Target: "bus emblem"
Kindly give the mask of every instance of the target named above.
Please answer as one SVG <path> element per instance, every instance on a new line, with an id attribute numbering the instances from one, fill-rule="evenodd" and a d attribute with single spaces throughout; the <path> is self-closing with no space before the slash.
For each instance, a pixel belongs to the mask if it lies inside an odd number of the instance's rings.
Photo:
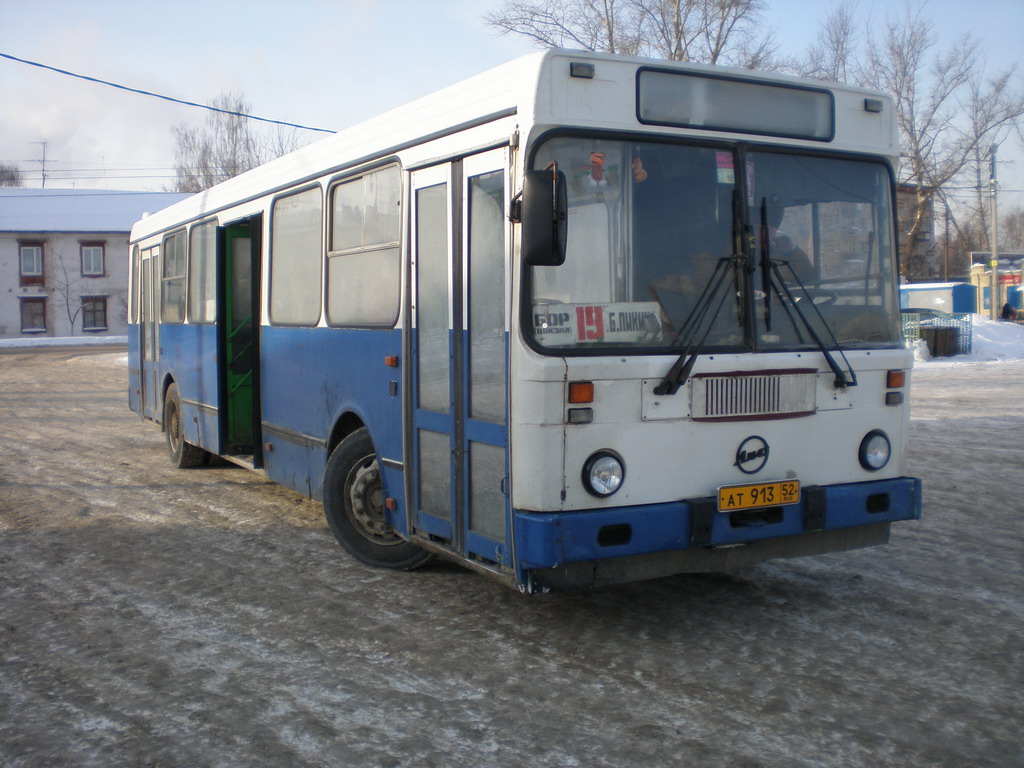
<path id="1" fill-rule="evenodd" d="M 742 442 L 736 453 L 735 465 L 742 472 L 746 474 L 754 474 L 760 471 L 766 464 L 769 456 L 770 450 L 766 441 L 761 436 L 750 436 Z"/>

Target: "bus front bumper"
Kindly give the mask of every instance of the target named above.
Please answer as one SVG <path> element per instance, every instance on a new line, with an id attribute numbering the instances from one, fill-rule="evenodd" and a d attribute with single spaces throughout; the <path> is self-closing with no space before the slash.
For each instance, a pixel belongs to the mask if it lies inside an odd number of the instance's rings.
<path id="1" fill-rule="evenodd" d="M 921 518 L 921 480 L 908 477 L 841 485 L 805 487 L 797 504 L 739 513 L 718 512 L 715 497 L 630 507 L 620 507 L 591 511 L 555 513 L 515 512 L 518 571 L 550 571 L 581 563 L 591 570 L 604 560 L 677 560 L 676 566 L 659 566 L 657 575 L 687 571 L 718 571 L 770 558 L 838 551 L 886 542 L 890 523 Z M 652 576 L 619 574 L 610 580 L 616 582 Z M 615 571 L 608 562 L 600 570 Z"/>

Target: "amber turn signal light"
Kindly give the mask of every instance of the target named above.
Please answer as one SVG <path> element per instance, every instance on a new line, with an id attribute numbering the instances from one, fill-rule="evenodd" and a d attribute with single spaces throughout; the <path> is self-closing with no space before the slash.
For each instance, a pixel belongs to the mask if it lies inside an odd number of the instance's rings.
<path id="1" fill-rule="evenodd" d="M 575 382 L 569 382 L 568 395 L 568 402 L 576 404 L 585 403 L 592 403 L 594 400 L 594 387 L 593 382 L 585 381 L 577 381 Z"/>

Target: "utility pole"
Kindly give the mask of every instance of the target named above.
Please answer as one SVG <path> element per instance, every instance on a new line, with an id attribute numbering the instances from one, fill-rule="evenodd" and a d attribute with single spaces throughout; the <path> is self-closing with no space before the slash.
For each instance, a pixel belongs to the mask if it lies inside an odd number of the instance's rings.
<path id="1" fill-rule="evenodd" d="M 994 321 L 999 319 L 1001 308 L 998 303 L 998 235 L 997 192 L 996 155 L 998 144 L 992 143 L 990 150 L 990 185 L 992 220 L 991 248 L 992 252 L 990 264 L 991 270 L 991 299 L 990 303 L 991 317 Z"/>
<path id="2" fill-rule="evenodd" d="M 42 157 L 41 161 L 35 161 L 41 163 L 41 188 L 45 188 L 46 177 L 46 151 L 48 142 L 44 140 L 40 142 L 29 142 L 35 144 L 40 144 L 42 147 Z"/>
<path id="3" fill-rule="evenodd" d="M 948 203 L 946 201 L 945 206 L 944 224 L 945 222 L 944 247 L 943 270 L 943 282 L 949 282 L 950 242 L 949 226 L 950 222 L 950 211 Z"/>

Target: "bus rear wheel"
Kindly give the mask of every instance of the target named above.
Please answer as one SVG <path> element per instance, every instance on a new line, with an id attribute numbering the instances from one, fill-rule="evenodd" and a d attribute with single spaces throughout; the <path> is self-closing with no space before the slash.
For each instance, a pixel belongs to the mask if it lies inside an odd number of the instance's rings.
<path id="1" fill-rule="evenodd" d="M 166 435 L 168 454 L 173 465 L 178 468 L 186 468 L 198 466 L 207 463 L 209 456 L 206 451 L 186 441 L 183 436 L 181 413 L 181 400 L 176 385 L 172 383 L 167 389 L 164 406 L 164 428 Z"/>
<path id="2" fill-rule="evenodd" d="M 367 430 L 361 428 L 344 439 L 331 454 L 325 472 L 323 494 L 323 504 L 326 518 L 337 540 L 353 557 L 369 565 L 399 570 L 410 570 L 421 565 L 430 557 L 429 553 L 399 536 L 387 522 L 384 510 L 384 500 L 378 460 Z"/>

